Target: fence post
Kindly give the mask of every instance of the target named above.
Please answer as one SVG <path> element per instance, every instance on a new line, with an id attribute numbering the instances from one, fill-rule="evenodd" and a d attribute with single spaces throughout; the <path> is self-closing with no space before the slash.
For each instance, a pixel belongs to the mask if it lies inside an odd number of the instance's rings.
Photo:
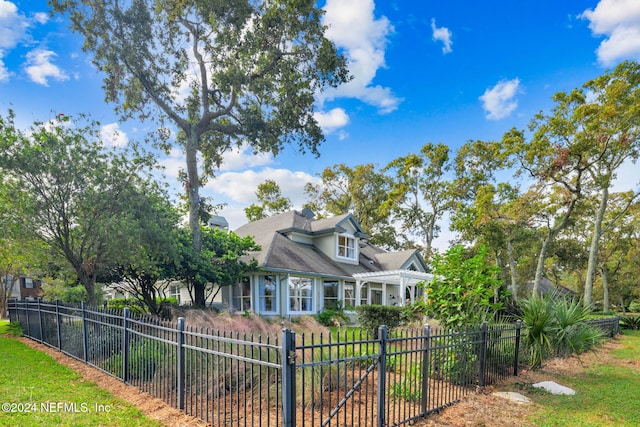
<path id="1" fill-rule="evenodd" d="M 84 359 L 85 363 L 88 363 L 89 355 L 89 347 L 88 330 L 86 310 L 86 302 L 82 301 L 81 304 L 82 314 L 83 336 L 83 347 Z"/>
<path id="2" fill-rule="evenodd" d="M 295 427 L 296 420 L 295 407 L 295 401 L 296 385 L 295 383 L 296 371 L 295 333 L 289 329 L 286 328 L 282 330 L 282 353 L 281 357 L 282 361 L 282 412 L 283 410 L 282 423 L 283 427 Z"/>
<path id="3" fill-rule="evenodd" d="M 478 384 L 481 388 L 485 386 L 486 376 L 486 355 L 488 336 L 487 332 L 488 324 L 486 321 L 482 323 L 481 336 L 481 343 L 480 354 L 479 367 Z"/>
<path id="4" fill-rule="evenodd" d="M 177 347 L 177 355 L 176 359 L 177 367 L 177 404 L 179 409 L 184 410 L 185 406 L 185 397 L 186 393 L 185 386 L 185 350 L 184 346 L 185 342 L 185 336 L 184 332 L 185 328 L 185 317 L 178 317 L 178 324 Z"/>
<path id="5" fill-rule="evenodd" d="M 386 394 L 386 359 L 387 331 L 387 325 L 380 325 L 378 331 L 379 346 L 378 353 L 378 378 L 377 401 L 377 426 L 382 427 L 386 426 L 385 416 L 386 408 L 386 404 L 385 400 Z"/>
<path id="6" fill-rule="evenodd" d="M 30 325 L 29 312 L 29 306 L 28 301 L 25 301 L 24 303 L 25 307 L 26 319 L 27 326 L 26 324 L 27 336 L 31 337 Z"/>
<path id="7" fill-rule="evenodd" d="M 123 310 L 123 325 L 122 348 L 122 378 L 123 382 L 127 383 L 129 379 L 129 337 L 128 330 L 129 308 L 125 307 Z"/>
<path id="8" fill-rule="evenodd" d="M 37 300 L 38 304 L 38 315 L 40 334 L 40 343 L 44 343 L 44 330 L 42 320 L 42 319 L 41 298 L 39 296 Z"/>
<path id="9" fill-rule="evenodd" d="M 58 348 L 61 352 L 62 337 L 61 326 L 60 303 L 60 300 L 56 300 L 56 321 Z"/>
<path id="10" fill-rule="evenodd" d="M 514 357 L 513 374 L 514 376 L 518 376 L 519 354 L 520 350 L 521 330 L 522 321 L 518 320 L 516 323 L 515 352 Z"/>
<path id="11" fill-rule="evenodd" d="M 422 415 L 426 416 L 428 411 L 429 380 L 430 347 L 430 325 L 424 325 L 424 329 L 423 333 L 424 337 L 424 345 L 422 365 Z"/>

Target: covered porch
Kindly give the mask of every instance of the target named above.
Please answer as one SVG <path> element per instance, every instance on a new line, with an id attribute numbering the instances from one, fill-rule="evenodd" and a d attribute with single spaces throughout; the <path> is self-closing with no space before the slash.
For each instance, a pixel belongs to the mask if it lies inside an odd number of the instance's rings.
<path id="1" fill-rule="evenodd" d="M 356 281 L 355 290 L 355 297 L 356 305 L 369 304 L 392 305 L 398 305 L 403 306 L 409 304 L 419 297 L 417 284 L 421 282 L 428 282 L 432 280 L 433 274 L 410 270 L 388 270 L 378 272 L 360 273 L 354 274 L 353 277 Z"/>

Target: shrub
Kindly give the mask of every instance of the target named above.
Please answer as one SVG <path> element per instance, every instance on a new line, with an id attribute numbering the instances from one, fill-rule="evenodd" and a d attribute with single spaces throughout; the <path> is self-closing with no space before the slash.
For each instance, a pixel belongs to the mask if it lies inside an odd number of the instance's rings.
<path id="1" fill-rule="evenodd" d="M 524 342 L 528 350 L 532 368 L 539 368 L 544 360 L 552 355 L 561 357 L 565 357 L 573 353 L 580 354 L 591 349 L 601 341 L 603 334 L 601 330 L 586 323 L 589 316 L 589 309 L 585 308 L 580 301 L 570 300 L 554 293 L 543 296 L 534 296 L 520 301 L 523 314 L 521 319 L 524 324 Z"/>
<path id="2" fill-rule="evenodd" d="M 625 316 L 620 319 L 620 325 L 623 329 L 632 330 L 640 330 L 640 316 Z"/>
<path id="3" fill-rule="evenodd" d="M 323 309 L 320 313 L 316 314 L 315 319 L 321 324 L 325 326 L 333 326 L 337 324 L 344 323 L 349 323 L 350 321 L 349 317 L 345 313 L 341 301 L 339 301 L 335 308 L 327 308 Z"/>
<path id="4" fill-rule="evenodd" d="M 358 321 L 362 327 L 368 331 L 377 339 L 378 329 L 381 325 L 386 325 L 389 329 L 399 325 L 401 321 L 403 309 L 402 307 L 394 306 L 370 305 L 361 305 L 356 308 L 358 319 Z"/>
<path id="5" fill-rule="evenodd" d="M 629 311 L 636 313 L 640 312 L 640 300 L 635 300 L 631 302 L 629 306 Z"/>
<path id="6" fill-rule="evenodd" d="M 444 326 L 454 328 L 466 325 L 478 324 L 483 321 L 492 319 L 503 307 L 502 301 L 506 299 L 507 294 L 501 287 L 500 270 L 489 262 L 488 248 L 481 246 L 475 256 L 471 256 L 462 245 L 456 245 L 450 249 L 442 256 L 435 254 L 433 262 L 433 269 L 434 277 L 432 281 L 423 285 L 428 298 L 426 302 L 421 299 L 414 304 L 415 310 L 423 313 L 435 319 Z"/>
<path id="7" fill-rule="evenodd" d="M 23 336 L 23 330 L 21 325 L 20 322 L 12 322 L 7 325 L 6 330 L 8 334 L 14 337 L 19 337 Z"/>

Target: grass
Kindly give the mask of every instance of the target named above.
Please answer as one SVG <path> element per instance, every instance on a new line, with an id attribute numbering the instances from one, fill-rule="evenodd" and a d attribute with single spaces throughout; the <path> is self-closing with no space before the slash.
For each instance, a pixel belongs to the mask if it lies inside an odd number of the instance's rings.
<path id="1" fill-rule="evenodd" d="M 0 336 L 0 406 L 0 426 L 126 426 L 160 426 L 161 424 L 147 418 L 136 408 L 92 383 L 83 381 L 81 375 L 67 367 L 56 363 L 50 356 L 29 347 L 17 340 L 4 336 Z M 0 320 L 0 335 L 5 334 L 9 331 L 8 321 Z"/>
<path id="2" fill-rule="evenodd" d="M 577 391 L 575 396 L 560 396 L 547 394 L 533 398 L 542 408 L 531 417 L 533 425 L 544 427 L 558 426 L 577 427 L 606 427 L 613 426 L 628 427 L 640 425 L 640 411 L 638 411 L 638 396 L 640 396 L 640 369 L 625 365 L 624 361 L 637 361 L 640 357 L 640 331 L 626 331 L 619 339 L 623 347 L 612 351 L 611 356 L 622 363 L 602 361 L 586 369 L 584 373 L 576 376 L 560 376 L 556 381 Z"/>

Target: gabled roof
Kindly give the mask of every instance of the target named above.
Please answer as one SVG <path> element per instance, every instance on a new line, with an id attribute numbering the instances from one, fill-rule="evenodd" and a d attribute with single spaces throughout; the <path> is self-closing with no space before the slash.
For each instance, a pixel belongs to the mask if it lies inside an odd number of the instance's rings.
<path id="1" fill-rule="evenodd" d="M 261 250 L 249 253 L 247 257 L 256 259 L 260 267 L 268 270 L 307 273 L 336 277 L 349 278 L 356 274 L 368 273 L 389 270 L 397 270 L 405 268 L 413 256 L 426 270 L 426 265 L 417 251 L 411 250 L 389 253 L 370 244 L 361 245 L 358 265 L 339 262 L 335 261 L 311 244 L 305 244 L 291 240 L 287 236 L 293 233 L 307 234 L 311 237 L 323 235 L 327 233 L 342 233 L 349 222 L 356 231 L 356 237 L 365 237 L 366 235 L 356 219 L 350 213 L 326 219 L 314 220 L 297 211 L 290 211 L 243 225 L 234 232 L 241 236 L 252 236 L 255 242 L 261 246 Z"/>

